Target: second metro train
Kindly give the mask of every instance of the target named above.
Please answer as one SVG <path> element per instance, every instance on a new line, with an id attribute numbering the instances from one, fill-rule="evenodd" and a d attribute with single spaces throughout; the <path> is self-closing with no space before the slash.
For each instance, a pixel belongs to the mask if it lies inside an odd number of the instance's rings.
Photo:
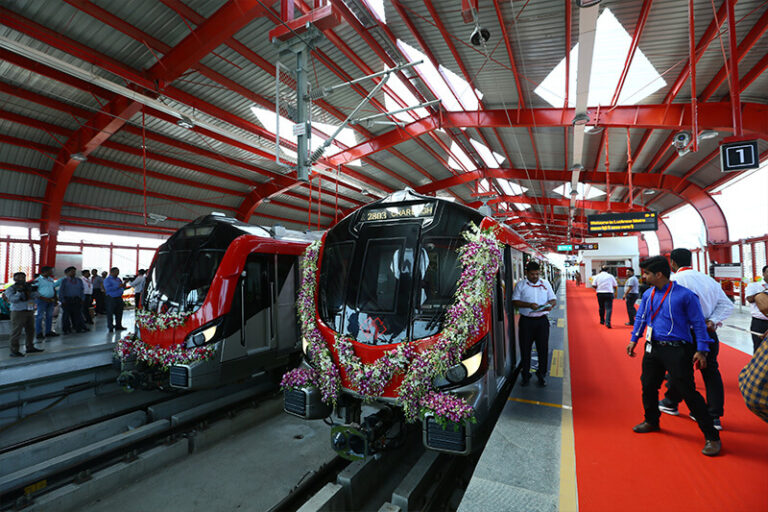
<path id="1" fill-rule="evenodd" d="M 120 382 L 127 388 L 167 387 L 181 389 L 199 389 L 238 381 L 260 371 L 277 371 L 298 361 L 296 303 L 298 257 L 306 248 L 311 235 L 279 229 L 268 230 L 221 215 L 212 214 L 197 219 L 181 228 L 159 247 L 149 271 L 137 313 L 138 334 L 130 335 L 119 342 L 117 349 L 122 371 Z"/>

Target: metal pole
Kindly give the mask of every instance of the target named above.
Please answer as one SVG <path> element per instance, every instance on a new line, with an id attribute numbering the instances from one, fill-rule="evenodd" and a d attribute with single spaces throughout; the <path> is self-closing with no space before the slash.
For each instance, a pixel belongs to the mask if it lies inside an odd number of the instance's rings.
<path id="1" fill-rule="evenodd" d="M 692 130 L 692 151 L 698 151 L 698 132 L 697 109 L 696 84 L 695 34 L 694 17 L 694 0 L 689 0 L 689 57 L 691 85 L 691 108 Z"/>
<path id="2" fill-rule="evenodd" d="M 296 92 L 297 102 L 297 123 L 303 127 L 297 137 L 297 180 L 304 182 L 308 182 L 308 169 L 309 165 L 308 158 L 309 139 L 310 135 L 308 128 L 308 109 L 306 69 L 307 65 L 307 48 L 303 48 L 296 53 L 296 78 L 297 88 Z"/>
<path id="3" fill-rule="evenodd" d="M 739 88 L 740 88 L 735 28 L 734 5 L 737 0 L 727 0 L 729 53 L 729 82 L 734 132 L 734 135 L 738 137 L 742 136 L 742 119 Z"/>

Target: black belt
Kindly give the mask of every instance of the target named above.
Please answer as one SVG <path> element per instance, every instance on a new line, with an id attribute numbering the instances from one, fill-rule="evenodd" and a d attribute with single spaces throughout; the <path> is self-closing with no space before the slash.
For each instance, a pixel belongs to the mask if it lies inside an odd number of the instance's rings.
<path id="1" fill-rule="evenodd" d="M 678 340 L 654 340 L 656 339 L 652 340 L 652 344 L 655 344 L 660 346 L 681 347 L 683 346 L 685 342 Z"/>

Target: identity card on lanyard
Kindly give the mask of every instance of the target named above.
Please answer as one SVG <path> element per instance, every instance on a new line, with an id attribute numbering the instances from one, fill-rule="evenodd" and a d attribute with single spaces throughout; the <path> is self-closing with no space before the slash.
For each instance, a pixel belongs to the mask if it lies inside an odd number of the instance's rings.
<path id="1" fill-rule="evenodd" d="M 646 352 L 650 352 L 653 328 L 651 324 L 655 318 L 659 313 L 662 306 L 664 302 L 674 285 L 674 282 L 671 282 L 668 289 L 663 296 L 656 310 L 652 313 L 651 318 L 648 324 L 646 336 L 647 345 L 646 348 Z M 656 288 L 654 287 L 649 301 L 650 307 L 653 307 L 653 300 L 656 292 Z"/>

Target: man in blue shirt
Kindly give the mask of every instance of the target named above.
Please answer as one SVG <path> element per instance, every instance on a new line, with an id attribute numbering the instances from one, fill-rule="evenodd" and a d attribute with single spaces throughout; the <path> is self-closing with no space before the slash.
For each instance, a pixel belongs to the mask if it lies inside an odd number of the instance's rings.
<path id="1" fill-rule="evenodd" d="M 123 302 L 122 295 L 126 286 L 119 277 L 119 268 L 115 267 L 110 269 L 109 276 L 104 279 L 104 286 L 105 294 L 108 331 L 121 330 L 126 329 L 122 325 Z"/>
<path id="2" fill-rule="evenodd" d="M 63 312 L 62 327 L 64 334 L 69 334 L 72 329 L 79 333 L 88 331 L 83 321 L 82 312 L 82 304 L 84 296 L 84 287 L 81 279 L 76 276 L 76 268 L 72 266 L 65 269 L 65 276 L 60 282 L 59 296 L 61 300 Z"/>
<path id="3" fill-rule="evenodd" d="M 40 270 L 40 275 L 35 281 L 38 287 L 38 296 L 36 300 L 36 305 L 37 313 L 35 326 L 38 340 L 47 337 L 54 337 L 59 335 L 52 330 L 54 308 L 57 301 L 56 288 L 55 282 L 52 276 L 53 272 L 53 268 L 49 266 L 43 266 Z"/>
<path id="4" fill-rule="evenodd" d="M 679 392 L 704 434 L 706 442 L 702 454 L 709 456 L 716 456 L 721 450 L 720 436 L 707 409 L 707 405 L 701 394 L 696 391 L 693 372 L 695 368 L 705 368 L 707 363 L 707 353 L 712 340 L 707 331 L 705 319 L 697 296 L 686 288 L 669 280 L 671 271 L 668 261 L 664 257 L 655 256 L 640 263 L 643 277 L 651 287 L 643 295 L 642 306 L 637 315 L 627 352 L 630 357 L 634 357 L 638 339 L 648 326 L 642 366 L 642 398 L 646 420 L 632 428 L 637 433 L 658 432 L 661 413 L 658 408 L 658 393 L 665 375 L 669 371 L 670 381 Z M 695 343 L 691 336 L 692 330 L 695 336 Z"/>

